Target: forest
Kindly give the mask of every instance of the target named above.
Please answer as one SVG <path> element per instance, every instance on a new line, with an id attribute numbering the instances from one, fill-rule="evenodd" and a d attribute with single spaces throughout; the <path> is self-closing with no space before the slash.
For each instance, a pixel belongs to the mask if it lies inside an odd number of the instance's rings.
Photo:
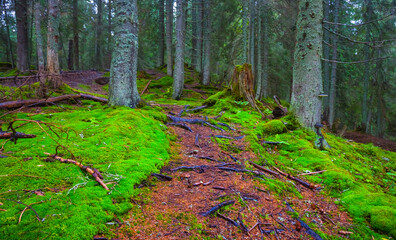
<path id="1" fill-rule="evenodd" d="M 299 239 L 396 239 L 396 0 L 0 0 L 0 239 Z"/>

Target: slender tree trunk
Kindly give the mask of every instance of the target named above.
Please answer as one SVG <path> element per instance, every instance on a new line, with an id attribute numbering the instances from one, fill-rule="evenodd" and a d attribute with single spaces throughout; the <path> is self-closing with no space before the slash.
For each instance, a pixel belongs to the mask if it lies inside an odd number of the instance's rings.
<path id="1" fill-rule="evenodd" d="M 159 11 L 159 57 L 158 64 L 159 66 L 163 66 L 164 65 L 165 45 L 165 31 L 164 12 L 164 8 L 165 4 L 164 0 L 158 0 L 159 7 L 158 5 Z"/>
<path id="2" fill-rule="evenodd" d="M 138 19 L 137 0 L 114 0 L 116 14 L 115 17 L 114 49 L 112 59 L 109 89 L 109 104 L 112 106 L 127 106 L 133 108 L 135 108 L 140 101 L 140 97 L 138 92 L 136 80 L 137 73 L 138 47 Z"/>
<path id="3" fill-rule="evenodd" d="M 28 33 L 29 31 L 28 48 L 28 52 L 29 50 L 28 56 L 28 60 L 29 68 L 30 70 L 30 65 L 32 61 L 33 47 L 33 32 L 34 18 L 34 14 L 35 8 L 34 10 L 35 5 L 34 1 L 29 1 L 30 6 L 30 10 L 28 13 L 29 16 L 30 14 L 30 19 Z"/>
<path id="4" fill-rule="evenodd" d="M 73 56 L 74 60 L 73 61 L 74 66 L 74 70 L 76 70 L 80 69 L 79 60 L 79 37 L 78 18 L 78 11 L 79 13 L 78 6 L 78 0 L 73 0 L 73 45 L 74 43 L 73 51 L 74 49 Z"/>
<path id="5" fill-rule="evenodd" d="M 369 129 L 368 122 L 369 122 L 368 115 L 368 94 L 369 90 L 370 70 L 370 63 L 367 61 L 370 59 L 370 47 L 367 45 L 364 46 L 364 51 L 365 59 L 367 62 L 364 64 L 365 68 L 364 72 L 363 89 L 362 113 L 362 126 L 365 130 L 367 133 Z M 371 19 L 371 15 L 372 1 L 370 0 L 365 0 L 366 11 L 364 15 L 364 18 L 365 22 L 369 22 Z M 370 42 L 370 38 L 371 30 L 370 24 L 366 24 L 366 42 Z"/>
<path id="6" fill-rule="evenodd" d="M 257 32 L 257 68 L 256 81 L 255 81 L 257 86 L 256 89 L 255 99 L 260 100 L 261 100 L 262 77 L 262 48 L 263 44 L 262 37 L 262 19 L 263 21 L 262 8 L 263 0 L 259 0 L 257 4 L 257 10 L 258 8 L 257 17 L 257 23 L 258 27 Z"/>
<path id="7" fill-rule="evenodd" d="M 192 54 L 191 61 L 193 69 L 197 70 L 197 40 L 197 19 L 198 11 L 197 13 L 198 2 L 197 0 L 193 0 L 192 3 L 192 44 Z"/>
<path id="8" fill-rule="evenodd" d="M 111 62 L 112 44 L 113 40 L 112 42 L 112 0 L 108 0 L 108 27 L 107 44 L 107 58 L 106 67 L 110 68 Z"/>
<path id="9" fill-rule="evenodd" d="M 28 56 L 28 29 L 27 6 L 28 8 L 27 0 L 19 0 L 15 2 L 15 11 L 17 27 L 17 67 L 21 72 L 25 71 L 29 69 Z"/>
<path id="10" fill-rule="evenodd" d="M 331 79 L 329 97 L 329 123 L 331 129 L 333 126 L 335 115 L 335 105 L 336 91 L 337 63 L 333 61 L 331 69 Z M 333 50 L 332 53 L 332 60 L 335 61 L 337 60 L 337 43 L 338 39 L 337 35 L 333 34 L 332 39 Z M 334 22 L 338 24 L 339 14 L 340 0 L 335 0 L 334 17 Z M 334 25 L 334 32 L 338 32 L 338 25 Z"/>
<path id="11" fill-rule="evenodd" d="M 262 78 L 261 97 L 268 97 L 269 82 L 268 80 L 269 58 L 268 60 L 269 44 L 268 33 L 269 19 L 269 15 L 268 10 L 269 12 L 268 4 L 267 0 L 264 0 L 263 10 L 264 12 L 263 16 L 264 18 L 264 23 L 262 27 L 263 37 L 262 36 L 263 40 L 262 39 L 263 45 L 262 49 L 263 55 Z"/>
<path id="12" fill-rule="evenodd" d="M 199 31 L 199 52 L 198 50 L 199 58 L 199 71 L 201 74 L 203 70 L 204 52 L 204 27 L 205 29 L 204 23 L 205 25 L 204 16 L 204 0 L 200 0 L 200 8 L 199 15 L 200 13 Z"/>
<path id="13" fill-rule="evenodd" d="M 330 92 L 330 64 L 327 60 L 323 62 L 324 72 L 324 82 L 323 80 L 324 87 L 324 93 L 328 94 L 329 96 Z M 324 41 L 325 43 L 323 49 L 324 47 L 324 58 L 326 59 L 330 59 L 330 48 L 328 44 L 330 44 L 330 35 L 328 31 L 324 29 Z M 323 100 L 323 109 L 324 115 L 326 120 L 328 120 L 329 112 L 328 114 L 329 108 L 329 99 L 330 98 L 326 97 Z M 324 0 L 324 20 L 329 21 L 329 10 L 330 0 Z M 329 28 L 329 24 L 324 23 L 323 26 L 327 28 Z"/>
<path id="14" fill-rule="evenodd" d="M 37 53 L 38 65 L 39 77 L 45 70 L 44 60 L 43 45 L 43 41 L 41 33 L 41 16 L 42 8 L 40 4 L 40 1 L 36 1 L 35 6 L 35 20 L 36 40 L 36 45 Z M 40 78 L 40 82 L 41 84 L 45 84 L 45 79 Z"/>
<path id="15" fill-rule="evenodd" d="M 103 69 L 102 50 L 102 0 L 96 0 L 97 4 L 97 15 L 96 30 L 95 49 L 95 68 L 102 69 Z"/>
<path id="16" fill-rule="evenodd" d="M 243 13 L 242 11 L 243 17 L 242 15 L 243 21 L 243 44 L 242 55 L 242 59 L 243 63 L 247 63 L 248 61 L 247 57 L 248 47 L 248 35 L 247 30 L 248 26 L 247 22 L 248 18 L 248 0 L 242 0 L 243 6 Z"/>
<path id="17" fill-rule="evenodd" d="M 68 51 L 68 68 L 69 70 L 73 70 L 73 40 L 71 39 L 69 40 Z"/>
<path id="18" fill-rule="evenodd" d="M 255 6 L 256 8 L 255 4 L 256 0 L 250 0 L 250 17 L 249 26 L 250 30 L 249 45 L 249 62 L 252 66 L 252 70 L 254 74 L 255 64 Z"/>
<path id="19" fill-rule="evenodd" d="M 48 29 L 47 52 L 47 65 L 49 77 L 49 88 L 57 89 L 61 84 L 61 78 L 58 76 L 60 72 L 59 65 L 58 49 L 59 31 L 59 0 L 48 0 Z"/>
<path id="20" fill-rule="evenodd" d="M 167 14 L 166 31 L 166 35 L 167 55 L 167 74 L 170 76 L 174 75 L 173 74 L 173 55 L 172 51 L 173 47 L 173 6 L 174 0 L 167 0 L 166 9 Z"/>
<path id="21" fill-rule="evenodd" d="M 183 0 L 176 0 L 177 4 L 176 35 L 176 52 L 175 67 L 173 87 L 173 92 L 172 99 L 180 99 L 182 94 L 184 82 L 184 27 L 185 23 L 184 18 L 184 5 Z"/>
<path id="22" fill-rule="evenodd" d="M 14 55 L 13 51 L 11 38 L 10 35 L 10 31 L 8 15 L 8 10 L 5 3 L 5 0 L 3 0 L 2 4 L 4 9 L 5 16 L 4 16 L 6 28 L 7 34 L 7 41 L 8 51 L 10 55 L 11 62 L 13 69 L 15 66 Z"/>
<path id="23" fill-rule="evenodd" d="M 299 1 L 299 12 L 297 20 L 297 32 L 296 45 L 294 57 L 293 76 L 293 82 L 291 102 L 292 108 L 301 122 L 307 127 L 314 129 L 315 124 L 320 123 L 321 109 L 321 100 L 319 96 L 323 89 L 322 82 L 321 55 L 322 57 L 322 35 L 323 5 L 322 1 L 314 0 Z"/>
<path id="24" fill-rule="evenodd" d="M 211 35 L 210 37 L 211 29 L 211 4 L 210 0 L 204 0 L 205 12 L 205 28 L 204 35 L 205 33 L 204 40 L 205 40 L 204 45 L 204 59 L 203 80 L 203 85 L 208 85 L 210 82 L 210 77 L 211 73 L 210 69 L 211 63 L 210 65 L 211 55 Z"/>

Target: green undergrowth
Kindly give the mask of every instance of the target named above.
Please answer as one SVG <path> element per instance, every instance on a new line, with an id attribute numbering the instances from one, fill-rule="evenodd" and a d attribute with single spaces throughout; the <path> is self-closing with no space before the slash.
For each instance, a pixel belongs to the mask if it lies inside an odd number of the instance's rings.
<path id="1" fill-rule="evenodd" d="M 53 124 L 61 128 L 43 126 L 47 134 L 36 123 L 29 123 L 17 129 L 17 131 L 38 135 L 32 139 L 18 139 L 17 144 L 3 141 L 4 147 L 3 155 L 7 155 L 7 158 L 0 158 L 3 166 L 0 170 L 0 200 L 3 204 L 0 208 L 8 211 L 0 211 L 0 239 L 89 239 L 97 233 L 108 234 L 108 224 L 114 223 L 114 217 L 121 218 L 132 206 L 130 198 L 141 191 L 136 186 L 152 172 L 157 172 L 169 158 L 169 137 L 166 126 L 162 123 L 167 117 L 157 109 L 146 107 L 132 110 L 125 107 L 110 108 L 99 103 L 82 99 L 83 108 L 70 110 L 68 107 L 59 112 L 40 114 L 19 113 L 12 116 L 8 114 L 6 121 L 12 118 L 36 120 Z M 111 195 L 90 176 L 75 165 L 62 163 L 58 161 L 52 162 L 43 161 L 48 157 L 45 152 L 55 154 L 57 145 L 53 139 L 68 149 L 75 156 L 75 160 L 98 169 L 111 190 Z M 14 200 L 32 206 L 43 221 L 39 222 L 31 210 L 25 211 L 19 225 L 18 219 L 25 206 L 9 200 Z M 58 148 L 58 154 L 66 158 L 73 158 L 65 148 Z M 46 107 L 42 112 L 50 112 L 60 108 Z M 40 189 L 46 196 L 32 192 Z M 15 122 L 15 127 L 25 122 Z M 51 129 L 59 135 L 54 134 Z"/>
<path id="2" fill-rule="evenodd" d="M 318 150 L 313 143 L 317 140 L 317 136 L 313 131 L 301 128 L 298 122 L 291 114 L 280 119 L 272 120 L 262 120 L 261 115 L 248 105 L 230 95 L 227 89 L 208 98 L 203 104 L 208 104 L 210 108 L 203 110 L 204 114 L 214 116 L 223 113 L 217 120 L 231 125 L 238 124 L 242 132 L 250 143 L 250 148 L 259 158 L 254 161 L 262 165 L 275 166 L 295 176 L 300 173 L 327 170 L 323 174 L 311 175 L 302 177 L 313 183 L 324 187 L 322 193 L 339 199 L 338 203 L 352 215 L 354 224 L 351 230 L 355 233 L 349 237 L 355 239 L 371 239 L 371 236 L 378 237 L 390 236 L 396 238 L 396 181 L 396 153 L 383 150 L 370 144 L 360 144 L 348 141 L 332 134 L 326 134 L 326 139 L 332 148 L 327 151 Z M 301 197 L 293 185 L 275 180 L 259 180 L 271 191 L 278 194 L 281 200 L 286 196 Z M 276 145 L 262 144 L 262 140 L 280 142 Z M 267 104 L 274 104 L 274 102 L 266 99 Z M 270 113 L 264 107 L 261 112 Z"/>

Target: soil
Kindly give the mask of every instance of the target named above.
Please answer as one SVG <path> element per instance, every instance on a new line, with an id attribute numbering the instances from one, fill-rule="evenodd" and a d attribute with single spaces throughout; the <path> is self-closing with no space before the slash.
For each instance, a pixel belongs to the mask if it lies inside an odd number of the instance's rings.
<path id="1" fill-rule="evenodd" d="M 146 194 L 132 200 L 138 207 L 130 212 L 129 216 L 123 222 L 129 222 L 130 226 L 124 225 L 114 231 L 119 239 L 202 239 L 206 237 L 212 239 L 307 239 L 312 238 L 288 209 L 286 203 L 290 204 L 293 208 L 306 223 L 315 223 L 319 230 L 327 234 L 342 237 L 338 232 L 351 226 L 351 221 L 347 213 L 340 211 L 334 200 L 325 196 L 319 191 L 309 189 L 295 182 L 293 183 L 303 198 L 299 198 L 286 192 L 276 195 L 259 183 L 260 178 L 277 178 L 287 183 L 286 177 L 274 176 L 256 171 L 261 175 L 229 171 L 215 167 L 222 166 L 229 168 L 244 169 L 249 165 L 248 160 L 258 159 L 249 149 L 249 145 L 244 138 L 240 139 L 230 140 L 229 147 L 220 147 L 213 135 L 223 135 L 231 137 L 238 137 L 242 135 L 239 130 L 222 132 L 199 124 L 187 124 L 193 132 L 174 126 L 169 127 L 177 137 L 177 143 L 172 147 L 173 157 L 161 173 L 172 177 L 172 181 L 158 181 L 152 177 L 147 183 L 140 186 L 148 189 Z M 228 220 L 214 212 L 204 216 L 211 208 L 227 201 L 233 201 L 230 205 L 219 210 Z M 165 112 L 179 113 L 183 106 L 163 105 Z M 176 170 L 182 166 L 203 166 L 207 166 L 188 171 Z M 194 119 L 204 119 L 204 116 L 188 114 L 185 118 Z M 238 163 L 231 158 L 230 154 L 237 159 Z M 208 156 L 211 160 L 199 158 Z M 239 149 L 236 154 L 231 149 Z M 239 125 L 232 128 L 238 129 Z"/>
<path id="2" fill-rule="evenodd" d="M 377 137 L 359 132 L 346 132 L 344 135 L 345 138 L 352 140 L 359 143 L 373 143 L 373 145 L 380 147 L 386 150 L 396 152 L 396 142 L 392 141 L 382 138 Z"/>

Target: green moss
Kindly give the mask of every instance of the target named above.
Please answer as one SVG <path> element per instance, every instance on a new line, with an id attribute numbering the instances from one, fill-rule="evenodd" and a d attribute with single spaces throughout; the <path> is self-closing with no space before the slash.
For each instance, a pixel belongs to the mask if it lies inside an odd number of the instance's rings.
<path id="1" fill-rule="evenodd" d="M 47 128 L 43 126 L 59 143 L 65 146 L 85 165 L 91 165 L 99 170 L 104 177 L 105 182 L 116 182 L 116 185 L 109 185 L 113 190 L 110 195 L 100 186 L 96 184 L 93 178 L 80 170 L 77 166 L 58 162 L 44 162 L 45 157 L 44 152 L 55 153 L 56 143 L 35 124 L 28 124 L 17 130 L 38 135 L 33 139 L 19 139 L 16 145 L 9 142 L 3 147 L 10 157 L 2 159 L 3 168 L 0 169 L 0 175 L 22 174 L 43 177 L 41 178 L 17 177 L 1 177 L 0 182 L 2 208 L 8 210 L 0 215 L 0 234 L 10 239 L 30 238 L 71 239 L 87 239 L 100 232 L 107 232 L 106 222 L 111 222 L 115 214 L 121 216 L 127 213 L 132 206 L 129 199 L 141 191 L 133 187 L 146 178 L 152 171 L 159 171 L 169 157 L 169 140 L 165 133 L 166 127 L 158 120 L 163 120 L 167 117 L 154 109 L 138 109 L 132 110 L 125 107 L 111 108 L 92 105 L 90 109 L 84 110 L 66 111 L 58 113 L 36 115 L 30 118 L 61 126 L 66 132 L 62 133 L 54 128 L 59 133 L 60 139 Z M 40 223 L 36 220 L 33 211 L 26 211 L 22 219 L 21 224 L 17 224 L 17 219 L 24 206 L 3 199 L 5 198 L 18 200 L 27 204 L 43 201 L 45 202 L 33 206 L 41 218 L 45 218 L 44 222 Z M 46 196 L 41 196 L 20 191 L 6 193 L 9 189 L 13 190 L 30 189 L 28 190 L 42 189 Z M 68 152 L 61 148 L 58 153 L 67 158 L 71 157 Z M 26 113 L 19 113 L 12 117 L 29 119 Z M 48 189 L 60 189 L 58 193 L 52 192 Z M 24 161 L 28 157 L 33 159 Z"/>
<path id="2" fill-rule="evenodd" d="M 279 134 L 283 133 L 287 131 L 287 129 L 282 121 L 278 120 L 271 120 L 271 121 L 264 123 L 259 123 L 259 125 L 257 127 L 257 132 L 258 132 L 264 135 L 270 135 Z"/>
<path id="3" fill-rule="evenodd" d="M 105 72 L 103 75 L 103 77 L 110 77 L 110 72 Z"/>
<path id="4" fill-rule="evenodd" d="M 79 88 L 83 90 L 89 90 L 92 88 L 90 86 L 82 84 L 78 84 L 78 88 Z"/>

